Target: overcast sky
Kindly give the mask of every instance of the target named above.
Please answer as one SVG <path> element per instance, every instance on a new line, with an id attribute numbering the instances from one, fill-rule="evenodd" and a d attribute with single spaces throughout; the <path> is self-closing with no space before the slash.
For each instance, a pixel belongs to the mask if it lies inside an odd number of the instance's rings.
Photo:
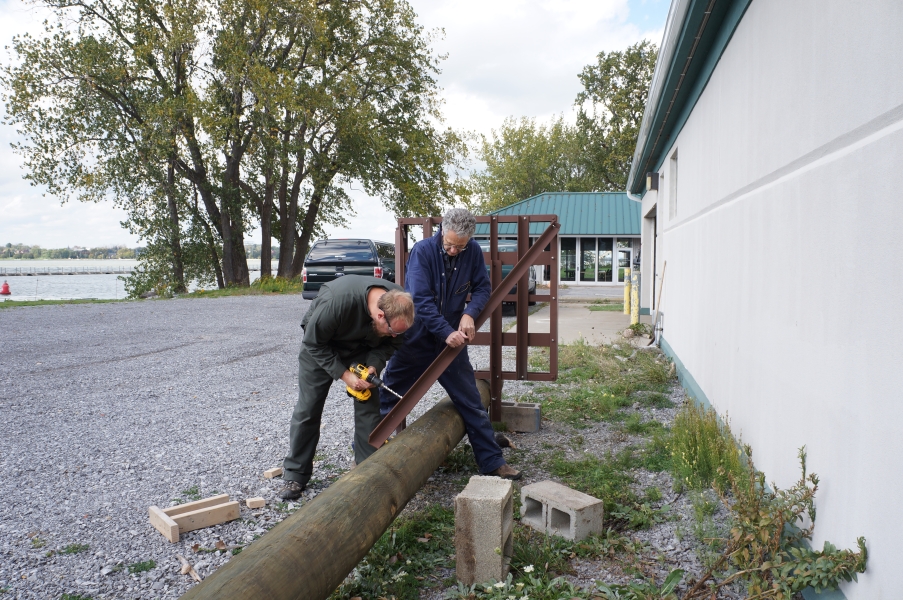
<path id="1" fill-rule="evenodd" d="M 439 80 L 443 90 L 445 119 L 450 127 L 487 134 L 508 116 L 529 116 L 543 120 L 561 112 L 570 117 L 574 98 L 581 88 L 577 75 L 601 51 L 620 50 L 644 38 L 660 44 L 670 0 L 409 0 L 426 30 L 444 29 L 444 34 L 436 43 L 437 54 L 447 54 Z M 11 126 L 0 125 L 0 244 L 13 243 L 37 244 L 43 247 L 138 245 L 140 241 L 119 225 L 125 215 L 108 203 L 90 204 L 75 202 L 61 205 L 59 199 L 42 196 L 42 190 L 24 181 L 20 158 L 11 151 L 10 144 L 18 140 Z M 357 215 L 348 217 L 347 227 L 328 229 L 330 237 L 365 237 L 390 241 L 394 239 L 394 219 L 385 211 L 380 202 L 352 189 Z M 0 0 L 0 46 L 8 46 L 13 36 L 23 32 L 41 33 L 41 16 L 20 0 Z M 259 230 L 250 233 L 248 243 L 259 242 Z M 11 59 L 6 51 L 0 59 L 7 65 Z"/>

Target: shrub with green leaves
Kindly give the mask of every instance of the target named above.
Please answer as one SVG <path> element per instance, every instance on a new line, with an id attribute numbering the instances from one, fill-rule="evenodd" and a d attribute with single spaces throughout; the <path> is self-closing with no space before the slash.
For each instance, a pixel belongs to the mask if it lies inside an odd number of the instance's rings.
<path id="1" fill-rule="evenodd" d="M 802 474 L 798 482 L 786 490 L 768 488 L 763 473 L 756 470 L 751 458 L 752 450 L 748 446 L 744 449 L 749 459 L 749 468 L 742 477 L 729 476 L 733 501 L 731 509 L 735 517 L 722 555 L 685 595 L 684 600 L 708 599 L 716 590 L 738 579 L 747 582 L 750 599 L 790 600 L 810 585 L 817 592 L 836 589 L 841 582 L 857 581 L 857 574 L 865 572 L 868 555 L 864 536 L 857 539 L 858 551 L 840 550 L 826 541 L 821 551 L 808 547 L 814 530 L 816 514 L 814 500 L 819 480 L 815 474 L 807 475 L 805 448 L 800 449 L 799 456 Z M 733 573 L 720 581 L 715 580 L 717 574 L 724 571 L 729 566 Z M 723 497 L 724 503 L 730 503 L 729 498 Z"/>
<path id="2" fill-rule="evenodd" d="M 720 490 L 727 490 L 730 476 L 739 477 L 743 474 L 744 468 L 740 450 L 732 435 L 728 424 L 720 421 L 714 410 L 705 408 L 689 400 L 676 416 L 670 435 L 671 467 L 675 478 L 692 489 L 705 489 L 713 485 Z"/>

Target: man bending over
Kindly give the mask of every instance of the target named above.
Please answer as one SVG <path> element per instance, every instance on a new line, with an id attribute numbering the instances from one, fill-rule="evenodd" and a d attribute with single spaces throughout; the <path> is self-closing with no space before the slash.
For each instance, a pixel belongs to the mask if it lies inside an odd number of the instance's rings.
<path id="1" fill-rule="evenodd" d="M 359 391 L 375 387 L 348 370 L 349 366 L 359 364 L 367 365 L 371 373 L 378 374 L 402 344 L 403 334 L 414 322 L 414 308 L 411 296 L 395 283 L 373 277 L 348 275 L 322 285 L 301 323 L 304 333 L 299 358 L 298 398 L 291 421 L 289 453 L 283 463 L 285 486 L 278 496 L 284 500 L 295 500 L 301 495 L 312 475 L 314 457 L 320 434 L 320 422 L 326 398 L 333 381 L 340 379 L 350 388 Z M 355 461 L 359 464 L 377 450 L 368 443 L 369 435 L 381 420 L 379 400 L 374 395 L 366 402 L 353 401 L 355 416 Z"/>

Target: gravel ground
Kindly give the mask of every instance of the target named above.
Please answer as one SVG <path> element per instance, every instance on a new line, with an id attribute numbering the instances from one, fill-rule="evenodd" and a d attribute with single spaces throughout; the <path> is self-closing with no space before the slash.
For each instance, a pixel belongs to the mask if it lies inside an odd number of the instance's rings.
<path id="1" fill-rule="evenodd" d="M 229 559 L 230 551 L 212 551 L 220 541 L 228 547 L 246 545 L 299 507 L 300 503 L 279 503 L 275 496 L 282 481 L 262 478 L 263 470 L 280 465 L 288 444 L 288 426 L 297 391 L 297 356 L 301 338 L 300 320 L 310 303 L 296 294 L 16 308 L 0 311 L 0 498 L 0 598 L 59 598 L 66 593 L 99 599 L 179 598 L 194 582 L 180 571 L 179 554 L 188 558 L 203 578 Z M 340 381 L 335 383 L 326 404 L 314 477 L 304 499 L 313 497 L 352 464 L 353 409 Z M 173 545 L 148 524 L 148 506 L 164 507 L 221 492 L 243 502 L 239 520 L 185 534 Z M 640 474 L 640 480 L 654 478 L 681 518 L 635 535 L 650 548 L 650 570 L 658 574 L 676 566 L 699 572 L 699 563 L 690 534 L 677 541 L 675 528 L 687 529 L 692 508 L 685 497 L 672 498 L 666 474 Z M 512 459 L 527 466 L 523 485 L 549 476 L 523 458 L 550 445 L 565 447 L 575 432 L 566 427 L 545 423 L 541 434 L 511 435 L 520 449 Z M 413 499 L 407 511 L 437 500 L 449 506 L 462 478 L 437 476 Z M 579 431 L 585 441 L 584 451 L 600 453 L 631 441 L 601 424 Z M 589 584 L 594 577 L 623 578 L 612 565 L 586 561 L 575 564 L 575 581 Z M 413 413 L 416 418 L 444 394 L 437 384 Z M 529 383 L 507 382 L 504 395 L 516 398 L 530 392 Z M 470 350 L 474 367 L 488 366 L 488 348 Z M 269 502 L 264 509 L 248 510 L 242 500 L 261 495 Z M 648 415 L 666 421 L 674 416 L 670 414 Z"/>
<path id="2" fill-rule="evenodd" d="M 297 393 L 297 355 L 301 340 L 300 320 L 310 303 L 296 294 L 15 308 L 0 311 L 0 336 L 3 351 L 0 372 L 0 564 L 0 598 L 58 598 L 64 593 L 103 598 L 176 598 L 185 592 L 193 581 L 180 573 L 179 554 L 188 557 L 203 578 L 230 558 L 229 552 L 194 553 L 191 546 L 213 549 L 218 540 L 229 546 L 246 544 L 297 508 L 293 503 L 279 505 L 275 495 L 282 481 L 262 478 L 263 470 L 280 465 L 288 445 L 288 426 Z M 193 499 L 192 492 L 204 497 L 227 492 L 234 501 L 262 495 L 269 502 L 265 509 L 251 511 L 242 504 L 241 520 L 185 534 L 173 545 L 149 525 L 148 506 L 166 507 Z M 336 382 L 326 404 L 313 483 L 304 494 L 309 499 L 352 464 L 353 408 L 341 382 Z M 414 411 L 414 417 L 431 407 L 443 394 L 438 384 Z M 487 349 L 473 348 L 475 366 L 489 363 Z M 148 571 L 131 574 L 129 567 L 152 560 L 157 565 Z M 75 544 L 89 547 L 71 554 Z"/>

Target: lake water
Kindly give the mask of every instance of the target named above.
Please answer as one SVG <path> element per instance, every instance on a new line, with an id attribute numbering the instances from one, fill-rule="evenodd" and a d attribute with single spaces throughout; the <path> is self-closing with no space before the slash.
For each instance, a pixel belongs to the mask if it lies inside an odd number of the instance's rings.
<path id="1" fill-rule="evenodd" d="M 126 297 L 123 282 L 115 275 L 39 275 L 35 276 L 20 276 L 0 277 L 0 284 L 4 280 L 9 284 L 11 296 L 0 296 L 0 301 L 8 300 L 49 300 L 72 299 L 121 299 Z M 135 267 L 139 262 L 135 260 L 3 260 L 0 264 L 7 267 L 92 267 L 96 266 Z M 249 260 L 250 276 L 252 282 L 259 277 L 260 260 Z"/>

